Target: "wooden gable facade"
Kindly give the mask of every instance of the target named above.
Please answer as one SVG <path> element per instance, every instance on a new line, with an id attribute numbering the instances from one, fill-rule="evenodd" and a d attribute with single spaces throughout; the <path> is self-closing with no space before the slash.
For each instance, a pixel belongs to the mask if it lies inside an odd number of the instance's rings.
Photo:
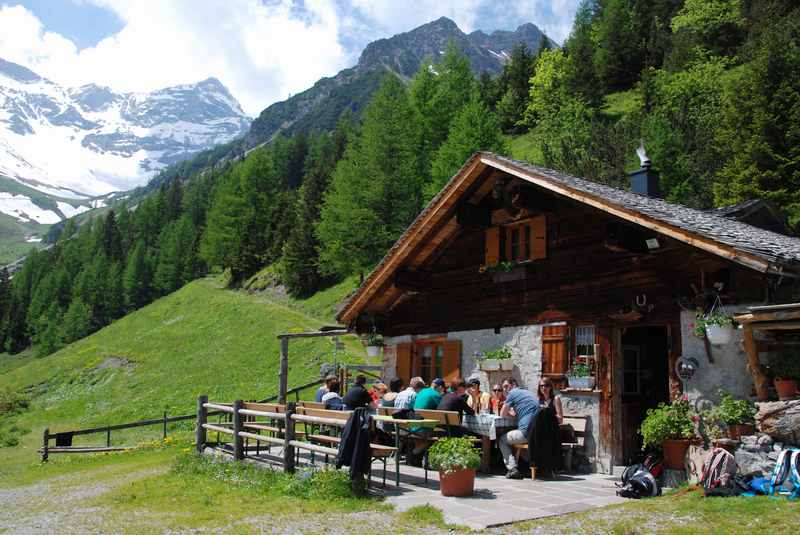
<path id="1" fill-rule="evenodd" d="M 639 423 L 644 408 L 626 410 L 625 404 L 645 387 L 654 391 L 651 396 L 665 401 L 679 394 L 681 387 L 674 364 L 682 354 L 682 309 L 707 306 L 709 295 L 721 293 L 727 304 L 762 302 L 784 269 L 766 257 L 667 223 L 629 207 L 623 202 L 563 183 L 494 155 L 480 153 L 472 157 L 401 238 L 338 315 L 340 320 L 359 332 L 376 330 L 389 337 L 412 337 L 393 348 L 397 376 L 453 377 L 463 373 L 465 354 L 458 360 L 459 342 L 448 338 L 449 333 L 534 325 L 541 326 L 539 375 L 550 377 L 562 389 L 567 387 L 566 373 L 576 361 L 588 356 L 592 367 L 599 407 L 598 446 L 614 463 L 631 452 L 630 427 Z M 648 387 L 633 372 L 649 349 L 660 364 L 649 373 L 661 378 Z"/>

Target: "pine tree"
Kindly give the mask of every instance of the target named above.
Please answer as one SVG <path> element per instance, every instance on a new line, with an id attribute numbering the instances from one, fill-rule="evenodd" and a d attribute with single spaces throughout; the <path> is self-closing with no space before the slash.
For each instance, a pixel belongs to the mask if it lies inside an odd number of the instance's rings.
<path id="1" fill-rule="evenodd" d="M 127 260 L 127 262 L 122 279 L 123 292 L 127 310 L 131 311 L 140 308 L 149 302 L 151 293 L 150 288 L 150 272 L 147 260 L 145 244 L 144 240 L 140 239 L 135 245 Z M 80 302 L 85 305 L 83 301 Z"/>
<path id="2" fill-rule="evenodd" d="M 125 299 L 123 285 L 123 268 L 121 262 L 114 262 L 110 267 L 108 271 L 107 292 L 105 302 L 109 322 L 122 317 L 125 313 Z"/>
<path id="3" fill-rule="evenodd" d="M 122 236 L 117 225 L 115 210 L 111 209 L 106 217 L 102 229 L 102 238 L 101 236 L 102 249 L 105 255 L 111 262 L 115 262 L 123 260 Z"/>
<path id="4" fill-rule="evenodd" d="M 475 91 L 470 101 L 458 114 L 453 122 L 449 136 L 439 149 L 433 161 L 431 170 L 432 182 L 426 185 L 425 192 L 428 199 L 432 198 L 461 167 L 469 156 L 477 151 L 484 150 L 498 152 L 503 152 L 504 148 L 502 133 L 498 119 L 485 105 L 481 100 L 479 94 Z"/>
<path id="5" fill-rule="evenodd" d="M 595 69 L 602 87 L 607 92 L 617 91 L 630 88 L 638 79 L 644 63 L 644 56 L 643 51 L 639 46 L 639 40 L 633 24 L 632 0 L 606 0 L 593 28 L 595 51 L 593 61 Z"/>
<path id="6" fill-rule="evenodd" d="M 505 91 L 497 105 L 496 111 L 503 131 L 511 133 L 519 133 L 524 130 L 523 116 L 529 100 L 529 81 L 534 71 L 536 57 L 524 43 L 519 43 L 513 48 L 510 60 L 504 67 L 501 77 L 505 87 Z"/>
<path id="7" fill-rule="evenodd" d="M 320 244 L 320 266 L 326 274 L 346 275 L 361 272 L 372 266 L 404 230 L 421 208 L 420 159 L 416 115 L 410 104 L 406 89 L 396 77 L 388 75 L 365 110 L 363 127 L 358 138 L 349 144 L 342 160 L 337 164 L 316 231 Z"/>
<path id="8" fill-rule="evenodd" d="M 87 305 L 77 296 L 70 304 L 63 318 L 63 323 L 61 328 L 60 337 L 63 342 L 68 344 L 89 335 L 92 331 L 92 313 L 91 308 Z"/>
<path id="9" fill-rule="evenodd" d="M 12 301 L 12 291 L 11 280 L 7 268 L 3 267 L 0 271 L 0 351 L 4 349 L 7 336 L 9 317 Z"/>

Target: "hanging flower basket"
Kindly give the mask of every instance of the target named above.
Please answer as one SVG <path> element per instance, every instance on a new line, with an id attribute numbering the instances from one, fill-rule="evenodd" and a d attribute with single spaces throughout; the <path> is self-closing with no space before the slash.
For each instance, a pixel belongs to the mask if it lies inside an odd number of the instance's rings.
<path id="1" fill-rule="evenodd" d="M 733 327 L 730 325 L 721 326 L 717 325 L 708 325 L 705 327 L 706 331 L 706 335 L 712 345 L 724 345 L 728 344 L 732 341 L 734 332 Z"/>
<path id="2" fill-rule="evenodd" d="M 381 346 L 373 345 L 368 345 L 366 348 L 367 356 L 372 357 L 376 357 L 380 355 L 381 350 Z"/>

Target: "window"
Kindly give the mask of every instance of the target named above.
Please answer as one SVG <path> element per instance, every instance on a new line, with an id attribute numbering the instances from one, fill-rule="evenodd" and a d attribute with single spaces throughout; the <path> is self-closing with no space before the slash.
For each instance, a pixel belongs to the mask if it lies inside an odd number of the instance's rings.
<path id="1" fill-rule="evenodd" d="M 595 357 L 595 343 L 596 345 L 595 329 L 593 325 L 586 325 L 584 326 L 577 326 L 575 329 L 575 355 L 577 358 L 586 357 Z"/>
<path id="2" fill-rule="evenodd" d="M 542 215 L 515 223 L 487 229 L 485 247 L 485 265 L 490 266 L 495 266 L 501 261 L 519 262 L 542 259 L 546 257 L 546 217 Z"/>
<path id="3" fill-rule="evenodd" d="M 461 349 L 459 340 L 442 340 L 424 340 L 414 343 L 413 350 L 408 357 L 411 362 L 410 369 L 405 367 L 403 363 L 398 360 L 398 375 L 401 370 L 409 375 L 409 377 L 399 376 L 407 381 L 414 376 L 421 376 L 428 384 L 435 378 L 442 378 L 448 381 L 460 376 L 460 357 Z M 398 354 L 398 359 L 402 358 Z"/>

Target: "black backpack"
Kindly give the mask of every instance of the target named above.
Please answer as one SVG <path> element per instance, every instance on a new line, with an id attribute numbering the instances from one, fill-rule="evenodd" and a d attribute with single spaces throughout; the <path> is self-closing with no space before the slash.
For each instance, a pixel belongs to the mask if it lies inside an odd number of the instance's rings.
<path id="1" fill-rule="evenodd" d="M 658 496 L 661 494 L 661 487 L 654 473 L 660 475 L 662 470 L 662 461 L 660 457 L 651 454 L 645 457 L 641 463 L 635 463 L 626 467 L 622 474 L 620 482 L 616 484 L 618 488 L 617 495 L 622 497 L 636 499 Z"/>

